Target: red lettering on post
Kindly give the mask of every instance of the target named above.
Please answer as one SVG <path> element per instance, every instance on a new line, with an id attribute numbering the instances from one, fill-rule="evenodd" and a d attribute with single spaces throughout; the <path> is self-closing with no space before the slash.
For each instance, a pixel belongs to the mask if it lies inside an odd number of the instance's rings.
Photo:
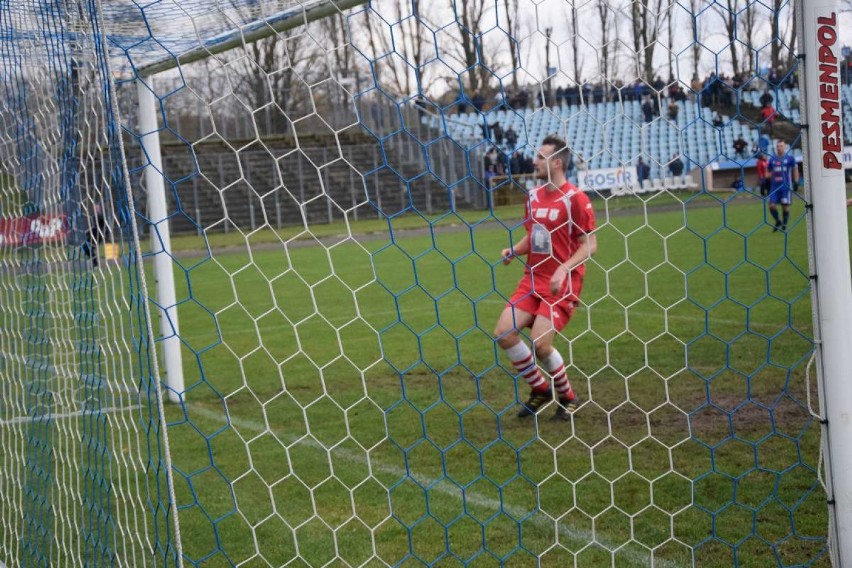
<path id="1" fill-rule="evenodd" d="M 818 24 L 817 37 L 818 44 L 817 56 L 819 67 L 818 84 L 822 161 L 824 169 L 841 169 L 842 165 L 837 154 L 840 150 L 839 135 L 840 131 L 838 59 L 834 51 L 837 41 L 837 19 L 836 14 L 832 12 L 830 16 L 821 16 L 816 19 Z"/>

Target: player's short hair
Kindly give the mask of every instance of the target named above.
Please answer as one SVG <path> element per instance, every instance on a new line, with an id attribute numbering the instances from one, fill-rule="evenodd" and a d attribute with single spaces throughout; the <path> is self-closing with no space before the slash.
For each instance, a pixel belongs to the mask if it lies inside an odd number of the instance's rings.
<path id="1" fill-rule="evenodd" d="M 562 160 L 563 169 L 567 168 L 570 156 L 570 151 L 566 142 L 566 141 L 559 137 L 554 135 L 548 135 L 542 141 L 541 145 L 550 145 L 554 147 L 555 151 L 551 156 Z"/>

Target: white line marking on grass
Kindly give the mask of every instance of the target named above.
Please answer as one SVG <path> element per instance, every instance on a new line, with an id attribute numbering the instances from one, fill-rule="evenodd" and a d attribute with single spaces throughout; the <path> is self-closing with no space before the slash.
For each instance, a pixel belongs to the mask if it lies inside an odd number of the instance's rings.
<path id="1" fill-rule="evenodd" d="M 0 420 L 0 426 L 5 426 L 28 423 L 59 420 L 78 417 L 86 415 L 95 415 L 109 413 L 115 413 L 129 411 L 139 409 L 141 405 L 129 405 L 131 406 L 112 407 L 108 407 L 95 410 L 83 410 L 65 413 L 53 414 L 48 414 L 36 417 L 26 416 L 21 416 L 6 420 Z M 4 568 L 1 564 L 0 568 Z"/>
<path id="2" fill-rule="evenodd" d="M 528 511 L 504 503 L 495 499 L 468 494 L 466 498 L 467 502 L 475 505 L 503 511 L 517 518 L 524 518 Z M 589 543 L 594 542 L 612 552 L 617 547 L 601 539 L 595 532 L 572 529 L 561 523 L 558 526 L 558 532 L 565 537 Z M 640 566 L 650 566 L 662 568 L 679 568 L 681 565 L 669 560 L 655 560 L 648 564 L 646 556 L 637 553 L 630 549 L 619 551 L 620 556 Z M 297 441 L 326 451 L 353 463 L 364 464 L 364 456 L 342 448 L 330 449 L 306 436 Z M 370 457 L 368 461 L 371 471 L 384 473 L 399 477 L 414 477 L 401 468 Z M 259 433 L 268 431 L 266 424 L 251 419 L 239 419 L 229 415 L 229 423 L 240 428 L 252 430 Z M 193 404 L 189 411 L 219 422 L 227 422 L 221 413 Z M 446 489 L 441 485 L 435 485 L 428 490 L 433 491 L 452 497 L 459 497 L 457 492 Z M 537 516 L 531 518 L 528 522 L 545 527 L 553 526 L 552 522 Z M 440 480 L 417 475 L 418 483 L 430 485 Z"/>

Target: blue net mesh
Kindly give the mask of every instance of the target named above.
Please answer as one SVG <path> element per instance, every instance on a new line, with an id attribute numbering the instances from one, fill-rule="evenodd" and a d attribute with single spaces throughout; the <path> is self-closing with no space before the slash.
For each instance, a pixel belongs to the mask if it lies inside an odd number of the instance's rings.
<path id="1" fill-rule="evenodd" d="M 791 7 L 670 6 L 658 19 L 644 3 L 627 12 L 613 5 L 472 1 L 446 6 L 378 2 L 340 12 L 323 2 L 5 4 L 0 10 L 2 73 L 2 292 L 0 446 L 8 457 L 0 468 L 0 564 L 27 565 L 564 566 L 827 566 L 827 494 L 820 482 L 820 429 L 807 368 L 813 349 L 806 227 L 807 190 L 760 184 L 758 157 L 792 173 L 801 154 Z M 502 249 L 522 246 L 532 222 L 556 222 L 561 205 L 536 210 L 543 139 L 551 134 L 566 139 L 565 173 L 594 210 L 596 247 L 567 326 L 553 336 L 578 404 L 566 409 L 555 393 L 527 402 L 536 372 L 557 388 L 561 378 L 540 353 L 534 366 L 511 361 L 493 332 L 524 274 L 522 257 L 505 267 Z M 177 285 L 174 305 L 158 296 L 153 259 L 167 257 Z M 137 84 L 155 94 L 156 133 L 140 127 Z M 154 167 L 166 183 L 167 215 L 151 214 L 154 191 L 143 177 Z M 623 25 L 628 13 L 657 36 L 657 52 Z M 184 384 L 164 372 L 167 351 L 179 354 Z M 158 136 L 163 166 L 144 142 Z M 538 340 L 524 328 L 521 342 L 534 348 Z M 733 38 L 713 32 L 733 21 Z M 553 231 L 576 228 L 574 216 Z"/>

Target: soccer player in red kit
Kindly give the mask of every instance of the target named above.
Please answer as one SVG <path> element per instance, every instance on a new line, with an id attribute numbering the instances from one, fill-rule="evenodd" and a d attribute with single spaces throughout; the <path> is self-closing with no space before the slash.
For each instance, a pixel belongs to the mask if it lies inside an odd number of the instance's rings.
<path id="1" fill-rule="evenodd" d="M 521 418 L 537 413 L 542 406 L 553 399 L 553 389 L 559 401 L 554 419 L 568 420 L 579 400 L 568 379 L 562 356 L 553 346 L 554 335 L 567 325 L 579 300 L 585 269 L 584 263 L 596 252 L 595 221 L 594 211 L 588 196 L 566 180 L 565 169 L 569 154 L 566 142 L 554 135 L 544 139 L 534 162 L 534 175 L 544 184 L 529 192 L 524 225 L 527 233 L 515 246 L 502 250 L 503 263 L 508 265 L 515 256 L 527 255 L 524 274 L 499 319 L 494 334 L 496 341 L 505 352 L 516 370 L 531 388 L 531 395 L 518 414 Z M 529 327 L 534 353 L 520 337 L 520 330 Z M 552 378 L 553 388 L 537 366 L 536 360 Z"/>

